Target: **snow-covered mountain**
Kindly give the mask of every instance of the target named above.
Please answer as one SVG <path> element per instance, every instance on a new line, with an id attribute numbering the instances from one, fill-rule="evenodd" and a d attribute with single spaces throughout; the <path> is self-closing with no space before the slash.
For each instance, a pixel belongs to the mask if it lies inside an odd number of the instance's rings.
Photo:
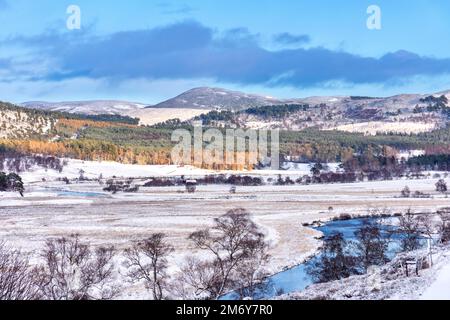
<path id="1" fill-rule="evenodd" d="M 21 103 L 20 106 L 36 109 L 74 113 L 89 114 L 118 114 L 127 115 L 146 108 L 171 109 L 228 110 L 236 111 L 256 107 L 286 104 L 308 104 L 312 106 L 321 104 L 340 109 L 345 109 L 357 107 L 372 108 L 380 109 L 385 112 L 396 111 L 400 109 L 412 109 L 417 105 L 425 104 L 420 100 L 430 96 L 438 97 L 445 95 L 450 101 L 450 91 L 427 94 L 402 94 L 390 97 L 381 98 L 371 97 L 349 96 L 322 96 L 302 98 L 282 99 L 266 96 L 235 91 L 219 88 L 202 87 L 192 89 L 170 99 L 153 106 L 149 106 L 145 104 L 125 101 L 107 100 L 79 101 L 57 102 L 34 101 Z"/>
<path id="2" fill-rule="evenodd" d="M 282 100 L 260 95 L 250 94 L 218 88 L 202 87 L 187 91 L 176 97 L 163 102 L 153 107 L 159 108 L 176 108 L 199 109 L 209 110 L 214 109 L 232 110 L 234 111 L 254 107 L 269 105 L 274 105 L 282 103 Z"/>
<path id="3" fill-rule="evenodd" d="M 126 115 L 134 111 L 145 108 L 147 105 L 139 103 L 111 100 L 96 100 L 92 101 L 80 101 L 58 102 L 51 102 L 37 101 L 25 102 L 19 105 L 28 108 L 52 111 L 56 111 L 72 113 L 93 115 L 104 114 L 113 114 Z"/>
<path id="4" fill-rule="evenodd" d="M 174 98 L 165 101 L 153 106 L 133 102 L 102 100 L 92 101 L 58 102 L 27 102 L 22 104 L 23 107 L 36 109 L 93 115 L 100 114 L 115 114 L 140 118 L 142 124 L 150 125 L 176 118 L 186 121 L 212 110 L 218 110 L 241 111 L 235 118 L 236 125 L 253 128 L 301 130 L 312 126 L 326 130 L 335 129 L 345 131 L 373 134 L 380 132 L 393 132 L 412 133 L 428 131 L 443 127 L 447 124 L 450 118 L 450 91 L 427 94 L 401 94 L 389 97 L 343 96 L 322 96 L 302 98 L 282 99 L 218 88 L 202 87 L 189 90 Z M 284 105 L 301 105 L 297 111 L 286 112 Z M 261 112 L 241 112 L 248 109 L 264 107 Z M 217 125 L 225 125 L 229 118 Z"/>
<path id="5" fill-rule="evenodd" d="M 224 115 L 222 120 L 213 114 L 202 118 L 210 125 L 225 126 L 231 123 L 241 127 L 261 129 L 301 130 L 312 127 L 324 130 L 337 130 L 370 134 L 375 134 L 382 132 L 414 133 L 431 131 L 445 126 L 450 116 L 450 107 L 449 103 L 450 91 L 431 94 L 402 94 L 389 97 L 343 96 L 323 96 L 294 99 L 279 99 L 214 88 L 197 88 L 184 93 L 154 107 L 159 108 L 178 108 L 182 110 L 186 108 L 204 110 L 211 110 L 215 109 L 241 111 L 231 118 Z"/>
<path id="6" fill-rule="evenodd" d="M 231 110 L 235 111 L 255 107 L 286 104 L 308 104 L 312 106 L 316 105 L 325 104 L 328 106 L 337 108 L 366 107 L 381 109 L 386 112 L 402 109 L 412 109 L 418 104 L 424 104 L 420 101 L 430 95 L 437 97 L 445 94 L 450 100 L 450 91 L 426 94 L 402 94 L 383 98 L 355 96 L 322 96 L 302 98 L 282 99 L 266 96 L 228 90 L 220 88 L 201 87 L 187 91 L 174 98 L 162 102 L 150 108 L 178 108 L 214 110 L 212 109 Z"/>

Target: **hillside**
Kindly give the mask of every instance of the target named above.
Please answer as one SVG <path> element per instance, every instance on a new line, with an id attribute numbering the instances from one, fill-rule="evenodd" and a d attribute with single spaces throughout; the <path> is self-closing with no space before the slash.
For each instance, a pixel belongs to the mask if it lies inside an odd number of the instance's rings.
<path id="1" fill-rule="evenodd" d="M 450 116 L 449 100 L 445 94 L 436 94 L 434 95 L 401 95 L 385 98 L 355 97 L 316 97 L 294 100 L 287 100 L 282 104 L 253 107 L 235 112 L 223 111 L 219 112 L 215 111 L 195 119 L 201 120 L 208 125 L 223 127 L 228 125 L 256 129 L 274 129 L 299 131 L 308 128 L 314 128 L 322 130 L 333 130 L 362 133 L 372 135 L 379 133 L 415 133 L 426 132 L 445 127 Z"/>
<path id="2" fill-rule="evenodd" d="M 288 99 L 279 99 L 218 88 L 201 87 L 187 91 L 176 97 L 150 107 L 137 103 L 104 100 L 77 102 L 28 102 L 21 105 L 30 108 L 76 114 L 95 115 L 103 114 L 127 116 L 140 119 L 142 125 L 153 125 L 174 119 L 187 121 L 212 111 L 213 121 L 207 116 L 202 118 L 208 125 L 219 126 L 233 125 L 246 128 L 261 129 L 301 130 L 312 127 L 323 130 L 336 130 L 362 133 L 372 135 L 391 132 L 404 133 L 414 133 L 427 132 L 444 127 L 450 116 L 449 100 L 450 91 L 441 92 L 427 95 L 415 94 L 402 94 L 386 98 L 358 96 L 331 96 Z M 232 117 L 228 115 L 223 119 L 217 116 L 216 111 L 233 113 Z"/>
<path id="3" fill-rule="evenodd" d="M 240 110 L 252 107 L 256 107 L 266 105 L 272 105 L 281 103 L 283 101 L 274 98 L 223 89 L 217 88 L 201 87 L 203 88 L 196 88 L 183 93 L 176 97 L 163 102 L 154 106 L 157 108 L 176 108 L 199 109 L 204 109 L 209 110 L 213 109 L 226 110 Z"/>
<path id="4" fill-rule="evenodd" d="M 47 134 L 54 126 L 56 120 L 52 117 L 36 111 L 19 108 L 7 103 L 0 102 L 0 139 L 25 138 L 29 138 L 33 136 L 41 136 Z"/>
<path id="5" fill-rule="evenodd" d="M 82 115 L 116 115 L 127 116 L 140 119 L 140 123 L 144 125 L 152 125 L 172 119 L 178 119 L 185 121 L 206 112 L 212 109 L 207 109 L 203 110 L 195 108 L 190 109 L 186 108 L 159 108 L 149 107 L 146 104 L 123 101 L 109 100 L 94 100 L 92 101 L 76 101 L 56 102 L 34 101 L 21 103 L 20 106 L 29 109 L 57 112 Z"/>
<path id="6" fill-rule="evenodd" d="M 43 154 L 60 157 L 96 161 L 114 161 L 130 164 L 171 164 L 170 156 L 174 143 L 170 139 L 174 129 L 179 128 L 193 129 L 188 122 L 183 123 L 175 121 L 150 127 L 137 125 L 136 120 L 128 117 L 105 115 L 91 116 L 25 109 L 8 104 L 1 104 L 1 125 L 0 148 L 17 151 L 26 154 Z M 387 153 L 391 154 L 403 150 L 424 150 L 429 154 L 438 154 L 447 153 L 450 149 L 450 128 L 435 130 L 431 132 L 413 135 L 393 134 L 380 134 L 373 136 L 355 133 L 326 130 L 319 128 L 310 128 L 306 130 L 284 130 L 280 132 L 280 150 L 282 155 L 303 161 L 339 162 L 356 154 L 364 154 L 367 150 L 377 155 Z M 317 119 L 322 116 L 321 110 L 325 106 L 293 105 L 282 105 L 253 108 L 238 112 L 213 112 L 198 117 L 203 120 L 205 127 L 223 124 L 237 123 L 243 119 L 258 118 L 271 123 L 275 123 L 275 119 L 286 127 L 290 127 L 289 120 L 298 118 L 306 113 L 316 114 Z M 312 125 L 320 120 L 308 120 L 304 121 Z"/>
<path id="7" fill-rule="evenodd" d="M 270 100 L 273 104 L 248 107 L 236 111 L 180 108 L 160 108 L 140 109 L 139 117 L 144 117 L 152 126 L 139 126 L 145 122 L 129 116 L 113 114 L 75 114 L 64 112 L 29 109 L 5 103 L 1 105 L 0 122 L 0 144 L 22 152 L 44 154 L 87 160 L 100 160 L 144 164 L 169 164 L 172 146 L 171 135 L 174 129 L 182 127 L 190 129 L 195 121 L 202 120 L 204 127 L 227 127 L 280 129 L 281 154 L 307 161 L 335 162 L 354 154 L 361 154 L 370 149 L 377 154 L 393 149 L 397 151 L 414 149 L 426 150 L 430 154 L 447 153 L 450 148 L 450 129 L 447 125 L 450 114 L 449 102 L 446 93 L 431 95 L 402 95 L 386 98 L 354 97 L 316 97 L 286 101 L 282 104 L 277 100 Z M 220 89 L 211 89 L 209 97 L 220 95 Z M 178 118 L 182 121 L 163 121 Z"/>

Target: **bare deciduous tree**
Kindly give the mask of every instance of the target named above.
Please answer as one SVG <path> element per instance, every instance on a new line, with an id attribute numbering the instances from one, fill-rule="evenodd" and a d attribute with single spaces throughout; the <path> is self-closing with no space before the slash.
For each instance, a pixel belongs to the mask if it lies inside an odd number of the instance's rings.
<path id="1" fill-rule="evenodd" d="M 212 228 L 196 232 L 190 235 L 190 238 L 198 249 L 206 250 L 212 258 L 210 261 L 190 261 L 195 265 L 191 266 L 199 273 L 188 276 L 198 295 L 204 293 L 211 299 L 216 299 L 220 297 L 228 291 L 238 289 L 241 285 L 250 286 L 255 284 L 258 272 L 262 265 L 268 258 L 266 250 L 267 246 L 264 235 L 250 218 L 249 213 L 243 209 L 229 210 L 225 215 L 215 219 L 214 224 Z"/>
<path id="2" fill-rule="evenodd" d="M 435 214 L 422 214 L 417 216 L 418 226 L 420 233 L 430 239 L 432 239 L 435 234 L 439 233 L 439 224 L 436 218 L 439 218 L 439 216 Z"/>
<path id="3" fill-rule="evenodd" d="M 348 244 L 342 233 L 334 233 L 325 238 L 324 245 L 322 252 L 319 258 L 312 261 L 312 263 L 307 267 L 307 271 L 313 278 L 317 282 L 321 283 L 343 279 L 359 273 L 357 267 L 357 259 L 348 251 Z"/>
<path id="4" fill-rule="evenodd" d="M 446 190 L 448 190 L 446 181 L 444 179 L 440 179 L 435 185 L 436 187 L 436 191 L 444 194 L 448 191 Z"/>
<path id="5" fill-rule="evenodd" d="M 365 222 L 363 226 L 359 230 L 354 233 L 357 241 L 353 244 L 355 248 L 355 252 L 359 263 L 364 270 L 367 271 L 369 267 L 383 265 L 388 262 L 387 253 L 389 242 L 389 236 L 382 233 L 381 227 L 377 223 L 369 222 Z"/>
<path id="6" fill-rule="evenodd" d="M 173 247 L 166 243 L 164 234 L 159 233 L 152 235 L 147 239 L 138 242 L 124 252 L 127 259 L 125 265 L 129 270 L 128 275 L 133 282 L 141 281 L 145 281 L 146 287 L 152 292 L 154 300 L 160 300 L 164 299 L 164 291 L 167 284 L 167 277 L 166 270 L 168 266 L 167 263 L 167 256 L 174 250 Z"/>
<path id="7" fill-rule="evenodd" d="M 420 248 L 420 223 L 416 216 L 409 209 L 406 214 L 399 217 L 399 223 L 398 228 L 394 231 L 401 235 L 401 248 L 404 252 L 416 250 Z"/>
<path id="8" fill-rule="evenodd" d="M 87 244 L 81 242 L 78 235 L 74 235 L 68 238 L 63 238 L 48 240 L 42 254 L 45 263 L 40 267 L 40 272 L 42 279 L 41 290 L 45 299 L 56 300 L 106 300 L 111 299 L 118 294 L 117 287 L 111 284 L 113 276 L 113 265 L 112 261 L 114 254 L 114 247 L 100 247 L 94 250 Z"/>
<path id="9" fill-rule="evenodd" d="M 270 257 L 268 253 L 268 244 L 263 241 L 258 241 L 249 243 L 248 250 L 248 255 L 237 267 L 236 274 L 237 272 L 236 282 L 239 294 L 241 299 L 248 297 L 253 298 L 257 298 L 258 294 L 264 292 L 267 288 L 268 283 L 265 281 L 269 274 L 267 270 L 263 266 L 269 261 Z"/>
<path id="10" fill-rule="evenodd" d="M 39 283 L 40 278 L 34 269 L 30 265 L 26 255 L 19 251 L 8 248 L 4 243 L 0 243 L 0 300 L 35 300 L 40 298 Z"/>
<path id="11" fill-rule="evenodd" d="M 411 191 L 409 187 L 407 186 L 405 186 L 403 190 L 402 188 L 401 195 L 404 198 L 409 198 L 411 195 Z"/>
<path id="12" fill-rule="evenodd" d="M 441 209 L 438 213 L 440 217 L 441 222 L 438 228 L 439 230 L 440 240 L 442 243 L 446 243 L 450 241 L 450 208 Z"/>
<path id="13" fill-rule="evenodd" d="M 189 256 L 180 268 L 180 271 L 172 285 L 172 292 L 177 296 L 184 299 L 211 299 L 212 297 L 219 296 L 218 289 L 220 286 L 221 280 L 219 275 L 221 270 L 217 264 L 207 260 L 203 260 L 193 256 Z"/>

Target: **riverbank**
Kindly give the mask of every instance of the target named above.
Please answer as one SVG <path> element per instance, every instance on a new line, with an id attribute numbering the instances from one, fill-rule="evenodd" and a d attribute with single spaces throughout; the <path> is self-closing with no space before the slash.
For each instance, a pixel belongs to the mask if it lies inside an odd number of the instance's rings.
<path id="1" fill-rule="evenodd" d="M 450 247 L 438 247 L 433 255 L 433 266 L 419 271 L 419 276 L 412 272 L 407 277 L 403 269 L 399 267 L 399 257 L 382 267 L 372 269 L 368 274 L 359 276 L 353 276 L 342 280 L 319 284 L 314 284 L 302 291 L 283 295 L 275 298 L 277 300 L 420 300 L 436 299 L 449 297 L 450 289 L 446 284 L 450 276 L 449 272 L 450 258 Z M 413 256 L 427 254 L 423 251 L 418 251 L 408 254 Z"/>

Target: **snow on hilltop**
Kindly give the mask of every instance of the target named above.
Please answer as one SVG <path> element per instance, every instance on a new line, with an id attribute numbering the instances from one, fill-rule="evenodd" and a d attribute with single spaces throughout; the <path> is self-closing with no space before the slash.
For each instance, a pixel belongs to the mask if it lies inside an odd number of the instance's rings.
<path id="1" fill-rule="evenodd" d="M 100 114 L 114 114 L 138 117 L 143 125 L 151 125 L 173 119 L 186 121 L 212 110 L 240 111 L 253 108 L 287 105 L 296 105 L 307 106 L 306 109 L 285 114 L 281 111 L 278 115 L 276 106 L 270 113 L 254 114 L 241 114 L 237 120 L 240 126 L 257 129 L 301 130 L 311 127 L 327 130 L 337 129 L 342 131 L 357 132 L 372 135 L 391 132 L 400 133 L 415 133 L 426 132 L 445 127 L 448 121 L 450 91 L 427 94 L 401 94 L 389 97 L 345 96 L 321 96 L 302 98 L 280 99 L 267 95 L 252 94 L 220 88 L 201 87 L 192 89 L 170 99 L 153 106 L 149 106 L 139 103 L 109 100 L 62 102 L 25 102 L 20 105 L 29 108 L 93 115 Z"/>
<path id="2" fill-rule="evenodd" d="M 240 110 L 248 108 L 269 105 L 274 105 L 282 103 L 282 100 L 278 100 L 271 97 L 245 93 L 218 88 L 201 87 L 190 90 L 172 99 L 163 102 L 155 106 L 158 108 L 177 108 L 200 109 L 215 109 L 236 110 Z"/>
<path id="3" fill-rule="evenodd" d="M 95 100 L 93 101 L 80 101 L 58 102 L 54 102 L 34 101 L 21 103 L 20 106 L 28 108 L 52 111 L 67 112 L 69 113 L 95 115 L 102 114 L 127 114 L 130 112 L 145 108 L 145 104 L 131 102 L 111 100 Z"/>

